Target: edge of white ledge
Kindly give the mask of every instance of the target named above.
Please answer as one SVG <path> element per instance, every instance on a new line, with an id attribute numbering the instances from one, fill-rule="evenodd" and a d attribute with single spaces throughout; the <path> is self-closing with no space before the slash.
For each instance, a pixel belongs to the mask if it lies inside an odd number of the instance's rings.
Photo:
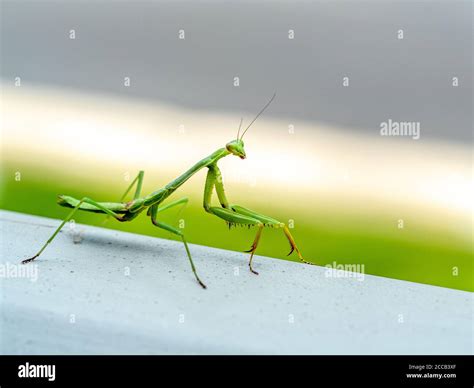
<path id="1" fill-rule="evenodd" d="M 58 224 L 58 220 L 7 211 L 0 211 L 1 241 L 0 269 L 4 270 L 1 281 L 1 319 L 0 348 L 2 354 L 472 354 L 472 293 L 368 275 L 361 280 L 355 277 L 337 278 L 325 277 L 326 268 L 256 256 L 255 267 L 260 273 L 259 277 L 248 272 L 247 254 L 189 244 L 199 273 L 209 288 L 203 291 L 194 280 L 182 244 L 174 241 L 82 225 L 75 226 L 82 234 L 82 242 L 76 245 L 70 232 L 61 232 L 37 261 L 29 264 L 31 271 L 28 277 L 12 270 L 21 271 L 19 261 L 34 254 Z M 9 275 L 4 273 L 7 266 L 11 270 Z"/>

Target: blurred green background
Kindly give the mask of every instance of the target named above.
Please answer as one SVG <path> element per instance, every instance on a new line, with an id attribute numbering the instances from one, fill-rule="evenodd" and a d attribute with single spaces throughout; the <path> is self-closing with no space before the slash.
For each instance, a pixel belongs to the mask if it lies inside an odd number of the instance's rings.
<path id="1" fill-rule="evenodd" d="M 416 215 L 404 217 L 405 228 L 398 229 L 397 215 L 386 212 L 368 214 L 366 209 L 358 213 L 353 211 L 353 205 L 342 205 L 347 199 L 317 200 L 305 209 L 298 208 L 292 200 L 273 202 L 267 198 L 254 197 L 246 190 L 241 191 L 231 190 L 228 194 L 234 201 L 286 222 L 290 213 L 295 225 L 292 232 L 305 258 L 319 265 L 331 264 L 335 261 L 339 264 L 364 264 L 365 273 L 453 288 L 472 291 L 472 254 L 469 242 L 436 226 L 419 225 Z M 15 181 L 14 176 L 19 167 L 3 163 L 1 207 L 5 209 L 60 219 L 65 217 L 69 210 L 55 204 L 57 194 L 67 194 L 80 198 L 86 195 L 100 201 L 117 201 L 128 184 L 119 185 L 105 175 L 100 185 L 95 178 L 88 182 L 83 176 L 77 177 L 72 169 L 69 174 L 40 170 L 34 167 L 21 166 L 22 181 Z M 228 229 L 223 221 L 206 213 L 201 206 L 202 198 L 199 188 L 203 189 L 204 174 L 194 177 L 190 190 L 185 187 L 171 199 L 190 196 L 190 202 L 180 214 L 178 209 L 172 209 L 160 214 L 160 219 L 174 225 L 178 224 L 178 216 L 185 221 L 185 232 L 189 242 L 231 250 L 242 251 L 249 248 L 255 234 L 255 229 L 237 228 Z M 103 225 L 104 216 L 79 212 L 75 218 L 76 222 L 170 239 L 175 237 L 153 226 L 144 213 L 131 223 L 119 223 L 112 219 Z M 272 229 L 265 229 L 257 254 L 282 259 L 297 260 L 296 255 L 286 256 L 289 250 L 288 243 L 280 231 Z M 158 188 L 155 182 L 150 182 L 145 172 L 144 194 Z M 247 256 L 243 256 L 242 266 L 247 264 Z M 54 245 L 49 248 L 49 254 L 53 254 Z M 39 247 L 31 247 L 32 255 Z M 459 268 L 457 272 L 453 273 L 453 267 Z"/>
<path id="2" fill-rule="evenodd" d="M 9 1 L 2 3 L 1 44 L 2 120 L 1 208 L 62 219 L 69 210 L 56 205 L 56 195 L 88 196 L 99 201 L 117 201 L 129 183 L 122 176 L 128 171 L 132 180 L 140 168 L 145 170 L 144 194 L 163 186 L 190 166 L 234 138 L 241 115 L 246 124 L 276 90 L 277 98 L 246 136 L 247 160 L 224 160 L 220 164 L 229 200 L 286 222 L 294 220 L 293 234 L 306 259 L 317 264 L 364 264 L 365 273 L 473 291 L 472 220 L 472 3 L 448 1 L 430 2 L 428 19 L 425 2 L 335 1 L 228 2 L 208 1 L 96 2 L 43 0 L 34 2 Z M 191 201 L 182 214 L 188 239 L 194 243 L 240 251 L 248 249 L 256 231 L 238 227 L 229 231 L 223 221 L 204 212 L 201 205 L 205 174 L 203 170 L 169 200 L 188 195 Z M 265 230 L 257 254 L 275 258 L 295 260 L 281 231 Z M 420 122 L 420 139 L 380 136 L 380 124 L 388 120 Z M 130 224 L 109 220 L 105 227 L 166 238 L 174 238 L 156 227 L 143 215 Z M 78 213 L 77 222 L 101 226 L 104 216 Z M 176 223 L 177 208 L 159 215 L 167 222 Z M 398 228 L 398 219 L 403 219 L 404 228 Z M 54 254 L 54 244 L 45 254 Z M 242 266 L 248 259 L 242 254 Z"/>

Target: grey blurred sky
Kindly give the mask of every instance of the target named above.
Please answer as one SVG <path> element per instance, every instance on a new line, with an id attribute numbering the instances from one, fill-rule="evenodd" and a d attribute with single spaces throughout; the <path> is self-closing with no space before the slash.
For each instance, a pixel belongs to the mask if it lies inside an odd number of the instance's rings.
<path id="1" fill-rule="evenodd" d="M 14 76 L 21 76 L 23 85 L 43 84 L 118 94 L 127 97 L 150 98 L 191 108 L 232 111 L 249 119 L 276 90 L 279 95 L 267 115 L 293 120 L 301 119 L 344 126 L 353 131 L 362 130 L 378 136 L 380 122 L 389 119 L 400 121 L 421 121 L 422 139 L 443 138 L 447 140 L 467 142 L 472 139 L 472 1 L 378 1 L 252 2 L 232 1 L 226 2 L 96 1 L 40 1 L 2 1 L 2 79 L 12 85 Z M 342 76 L 350 76 L 350 87 L 342 88 Z M 131 76 L 132 87 L 123 87 L 124 76 Z M 452 76 L 459 77 L 460 87 L 451 87 Z M 178 40 L 178 29 L 185 29 L 186 40 Z M 233 76 L 240 76 L 241 87 L 233 87 Z M 76 29 L 76 40 L 69 40 L 69 29 Z M 295 40 L 288 40 L 288 29 L 295 29 Z M 404 29 L 405 40 L 397 40 L 398 29 Z"/>

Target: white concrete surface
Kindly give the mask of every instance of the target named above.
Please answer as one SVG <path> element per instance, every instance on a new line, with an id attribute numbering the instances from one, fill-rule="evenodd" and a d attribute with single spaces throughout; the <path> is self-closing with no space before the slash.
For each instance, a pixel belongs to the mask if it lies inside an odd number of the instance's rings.
<path id="1" fill-rule="evenodd" d="M 247 268 L 247 254 L 190 245 L 197 267 L 209 289 L 203 291 L 194 280 L 181 243 L 150 237 L 79 225 L 77 229 L 83 230 L 82 241 L 75 244 L 70 232 L 62 232 L 39 259 L 30 264 L 29 274 L 17 272 L 28 267 L 17 265 L 20 260 L 33 255 L 58 224 L 56 220 L 1 211 L 1 320 L 0 353 L 6 354 L 357 354 L 472 354 L 472 293 L 366 275 L 363 281 L 353 278 L 332 278 L 324 276 L 327 269 L 256 256 L 255 267 L 261 275 L 252 275 Z"/>

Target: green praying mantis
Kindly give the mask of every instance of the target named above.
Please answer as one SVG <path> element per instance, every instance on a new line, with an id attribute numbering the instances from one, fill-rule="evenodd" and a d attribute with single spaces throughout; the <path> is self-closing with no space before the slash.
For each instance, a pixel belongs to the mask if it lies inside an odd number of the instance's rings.
<path id="1" fill-rule="evenodd" d="M 233 155 L 243 159 L 247 158 L 244 148 L 243 137 L 251 126 L 273 101 L 276 95 L 275 93 L 247 127 L 240 136 L 242 123 L 241 119 L 236 139 L 231 141 L 221 148 L 198 162 L 185 172 L 162 188 L 158 189 L 147 196 L 141 198 L 141 192 L 144 175 L 144 171 L 140 171 L 125 192 L 119 202 L 98 202 L 85 196 L 81 200 L 65 195 L 59 195 L 57 202 L 60 206 L 72 208 L 72 210 L 42 247 L 37 254 L 21 262 L 25 264 L 36 259 L 53 240 L 66 223 L 71 220 L 77 210 L 105 214 L 112 217 L 121 222 L 133 221 L 144 209 L 154 225 L 180 237 L 183 243 L 194 275 L 199 284 L 205 289 L 206 285 L 201 280 L 198 275 L 184 234 L 181 230 L 163 222 L 158 219 L 158 213 L 179 205 L 183 205 L 188 202 L 188 198 L 182 198 L 161 206 L 161 204 L 198 171 L 204 168 L 208 168 L 204 191 L 203 207 L 205 211 L 226 221 L 229 227 L 237 225 L 257 226 L 257 231 L 250 249 L 244 252 L 250 252 L 249 267 L 251 272 L 258 275 L 252 266 L 252 260 L 259 243 L 263 228 L 268 227 L 281 228 L 289 242 L 291 247 L 289 255 L 295 251 L 302 262 L 309 264 L 313 264 L 305 261 L 288 228 L 283 222 L 235 204 L 229 204 L 225 192 L 221 173 L 217 164 L 219 160 L 229 155 Z M 211 198 L 215 189 L 221 207 L 211 206 Z M 136 184 L 135 192 L 132 201 L 124 202 L 125 197 Z"/>

